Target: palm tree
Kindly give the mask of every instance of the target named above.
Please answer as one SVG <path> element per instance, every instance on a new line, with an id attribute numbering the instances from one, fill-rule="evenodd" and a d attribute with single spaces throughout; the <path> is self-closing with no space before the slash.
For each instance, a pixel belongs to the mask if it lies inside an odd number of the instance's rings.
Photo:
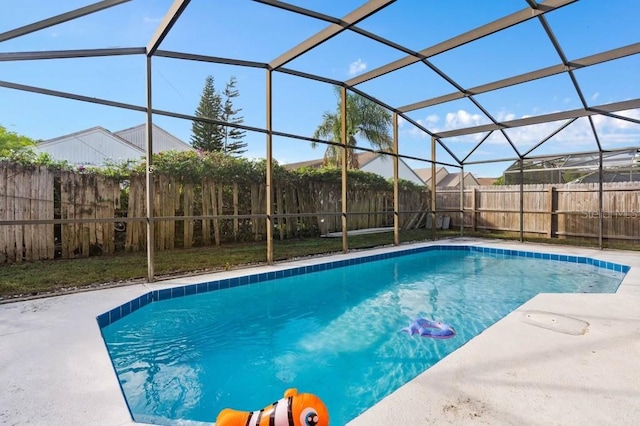
<path id="1" fill-rule="evenodd" d="M 390 132 L 392 117 L 389 111 L 372 101 L 359 95 L 347 93 L 346 107 L 347 111 L 347 167 L 355 170 L 359 167 L 357 158 L 354 154 L 354 148 L 356 144 L 356 137 L 367 140 L 375 149 L 391 151 L 392 147 L 392 139 Z M 334 113 L 324 112 L 322 122 L 314 132 L 313 137 L 317 139 L 323 139 L 341 143 L 341 88 L 335 85 L 334 89 L 338 99 L 337 107 Z M 339 166 L 341 162 L 341 148 L 334 145 L 327 145 L 324 157 L 324 166 Z M 317 142 L 312 142 L 313 149 L 317 146 Z"/>

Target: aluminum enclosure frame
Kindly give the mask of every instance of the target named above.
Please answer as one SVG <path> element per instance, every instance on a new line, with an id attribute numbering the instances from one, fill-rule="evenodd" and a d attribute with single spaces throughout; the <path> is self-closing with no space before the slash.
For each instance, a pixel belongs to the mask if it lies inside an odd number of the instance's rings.
<path id="1" fill-rule="evenodd" d="M 394 159 L 394 200 L 397 196 L 398 158 L 415 159 L 431 163 L 434 171 L 437 164 L 459 168 L 463 173 L 466 166 L 501 161 L 519 161 L 522 169 L 523 159 L 535 158 L 534 151 L 579 118 L 587 116 L 601 160 L 604 149 L 592 118 L 599 115 L 640 124 L 640 120 L 616 113 L 620 111 L 640 108 L 640 98 L 596 106 L 589 105 L 574 74 L 576 70 L 640 54 L 640 42 L 571 60 L 566 56 L 545 15 L 561 8 L 569 7 L 580 0 L 523 0 L 523 9 L 417 52 L 404 46 L 358 27 L 358 23 L 383 10 L 398 0 L 371 0 L 341 18 L 275 0 L 252 0 L 260 4 L 329 23 L 327 27 L 266 63 L 250 61 L 242 58 L 225 58 L 160 50 L 162 43 L 192 0 L 175 0 L 145 47 L 0 53 L 0 62 L 23 61 L 127 55 L 145 55 L 147 60 L 146 75 L 146 105 L 134 105 L 0 80 L 0 87 L 142 112 L 146 114 L 147 137 L 146 152 L 149 161 L 147 173 L 147 189 L 151 184 L 153 142 L 150 131 L 154 114 L 194 121 L 210 122 L 266 134 L 267 184 L 267 262 L 273 262 L 272 227 L 274 218 L 271 168 L 273 135 L 346 147 L 345 100 L 348 91 L 364 96 L 392 112 L 394 119 L 394 150 L 384 153 Z M 222 122 L 180 113 L 155 109 L 152 100 L 151 69 L 154 57 L 161 57 L 266 69 L 266 122 L 264 128 Z M 538 21 L 559 58 L 558 64 L 469 88 L 465 88 L 429 61 L 431 57 L 531 20 Z M 323 140 L 277 131 L 272 124 L 272 93 L 271 80 L 274 71 L 341 87 L 342 142 Z M 350 31 L 403 53 L 407 56 L 347 80 L 343 81 L 284 67 L 293 60 L 309 52 L 344 31 Z M 568 75 L 581 104 L 581 108 L 507 121 L 497 121 L 474 96 L 492 91 L 558 75 L 564 73 Z M 416 63 L 421 63 L 454 88 L 454 92 L 405 105 L 387 105 L 356 86 Z M 491 123 L 477 126 L 437 132 L 419 123 L 406 114 L 412 111 L 465 98 L 470 100 Z M 131 0 L 104 0 L 31 24 L 0 33 L 0 43 L 125 3 Z M 398 149 L 397 122 L 401 117 L 430 137 L 431 146 L 424 146 L 425 158 L 402 155 Z M 506 133 L 506 129 L 558 121 L 558 128 L 525 152 L 520 151 Z M 470 157 L 494 132 L 500 132 L 513 150 L 514 157 L 470 162 Z M 448 146 L 445 139 L 484 133 L 482 140 L 463 158 L 458 158 Z M 154 281 L 152 191 L 147 190 L 147 245 L 148 281 Z M 343 251 L 347 251 L 346 161 L 343 157 L 342 192 L 342 213 Z M 599 204 L 600 212 L 599 244 L 602 249 L 602 164 L 600 164 Z M 436 159 L 436 143 L 457 162 L 451 164 Z M 394 202 L 394 243 L 399 244 L 397 221 L 399 205 Z M 523 240 L 522 181 L 521 183 L 520 239 Z M 436 215 L 435 190 L 433 186 L 431 214 Z M 358 146 L 359 151 L 376 151 Z M 461 215 L 465 208 L 460 205 Z"/>

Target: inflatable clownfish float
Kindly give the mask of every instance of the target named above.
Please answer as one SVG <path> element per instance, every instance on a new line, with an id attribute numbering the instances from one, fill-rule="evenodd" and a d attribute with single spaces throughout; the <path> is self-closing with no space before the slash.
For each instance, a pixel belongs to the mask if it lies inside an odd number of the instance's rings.
<path id="1" fill-rule="evenodd" d="M 283 398 L 258 411 L 247 412 L 228 409 L 223 409 L 218 415 L 215 425 L 219 426 L 329 426 L 329 417 L 327 409 L 323 402 L 315 395 L 307 393 L 298 394 L 297 389 L 292 388 L 285 391 Z"/>

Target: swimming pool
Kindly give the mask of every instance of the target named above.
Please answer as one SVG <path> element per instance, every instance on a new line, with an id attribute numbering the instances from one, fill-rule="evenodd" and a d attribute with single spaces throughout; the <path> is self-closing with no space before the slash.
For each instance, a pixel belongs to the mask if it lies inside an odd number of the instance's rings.
<path id="1" fill-rule="evenodd" d="M 459 347 L 474 336 L 539 292 L 614 292 L 628 269 L 621 265 L 580 257 L 462 246 L 432 246 L 240 278 L 152 292 L 100 316 L 98 320 L 134 420 L 161 424 L 183 419 L 212 422 L 221 408 L 258 409 L 279 398 L 288 386 L 319 395 L 329 407 L 333 424 L 343 424 Z M 400 333 L 417 315 L 442 320 L 456 327 L 458 335 L 450 340 L 432 340 Z M 200 293 L 194 297 L 174 297 Z"/>

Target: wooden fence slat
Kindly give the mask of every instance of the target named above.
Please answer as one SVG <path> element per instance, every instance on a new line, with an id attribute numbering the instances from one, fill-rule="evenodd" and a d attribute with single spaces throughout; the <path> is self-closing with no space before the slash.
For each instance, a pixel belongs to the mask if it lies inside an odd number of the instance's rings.
<path id="1" fill-rule="evenodd" d="M 8 185 L 7 178 L 7 167 L 3 165 L 0 169 L 0 220 L 7 220 L 7 208 L 9 205 L 7 199 L 7 189 Z M 0 228 L 0 263 L 4 263 L 10 261 L 7 257 L 8 233 L 9 225 L 2 225 Z"/>
<path id="2" fill-rule="evenodd" d="M 15 172 L 15 166 L 7 168 L 6 178 L 5 181 L 6 187 L 5 220 L 11 221 L 15 219 L 15 213 L 14 209 L 15 203 L 15 196 L 16 186 L 14 176 Z M 8 262 L 16 262 L 16 242 L 15 225 L 10 225 L 6 227 L 6 238 L 5 249 L 6 257 Z"/>
<path id="3" fill-rule="evenodd" d="M 210 195 L 212 203 L 212 213 L 214 217 L 213 222 L 213 226 L 215 246 L 219 246 L 221 244 L 220 235 L 220 230 L 219 221 L 217 218 L 219 210 L 217 192 L 217 188 L 218 184 L 215 182 L 211 182 L 210 189 Z"/>
<path id="4" fill-rule="evenodd" d="M 183 216 L 193 216 L 193 209 L 194 189 L 193 184 L 189 183 L 184 183 L 182 189 L 183 187 Z M 184 220 L 183 229 L 183 244 L 184 248 L 190 248 L 193 246 L 194 220 Z"/>
<path id="5" fill-rule="evenodd" d="M 9 180 L 7 179 L 8 167 L 5 166 L 0 168 L 0 220 L 5 221 L 11 220 L 9 217 L 10 202 L 13 201 L 8 198 Z M 2 263 L 14 261 L 9 257 L 9 246 L 12 239 L 9 232 L 11 225 L 0 226 L 0 262 Z"/>
<path id="6" fill-rule="evenodd" d="M 209 195 L 209 191 L 210 183 L 208 179 L 203 179 L 201 186 L 202 208 L 202 215 L 206 216 L 211 214 L 211 200 Z M 202 235 L 203 245 L 208 246 L 211 244 L 211 219 L 202 219 Z"/>
<path id="7" fill-rule="evenodd" d="M 234 181 L 232 191 L 233 189 L 233 213 L 236 217 L 239 213 L 239 190 L 238 183 Z M 239 228 L 239 222 L 237 218 L 233 218 L 233 229 L 234 241 L 237 241 Z"/>

